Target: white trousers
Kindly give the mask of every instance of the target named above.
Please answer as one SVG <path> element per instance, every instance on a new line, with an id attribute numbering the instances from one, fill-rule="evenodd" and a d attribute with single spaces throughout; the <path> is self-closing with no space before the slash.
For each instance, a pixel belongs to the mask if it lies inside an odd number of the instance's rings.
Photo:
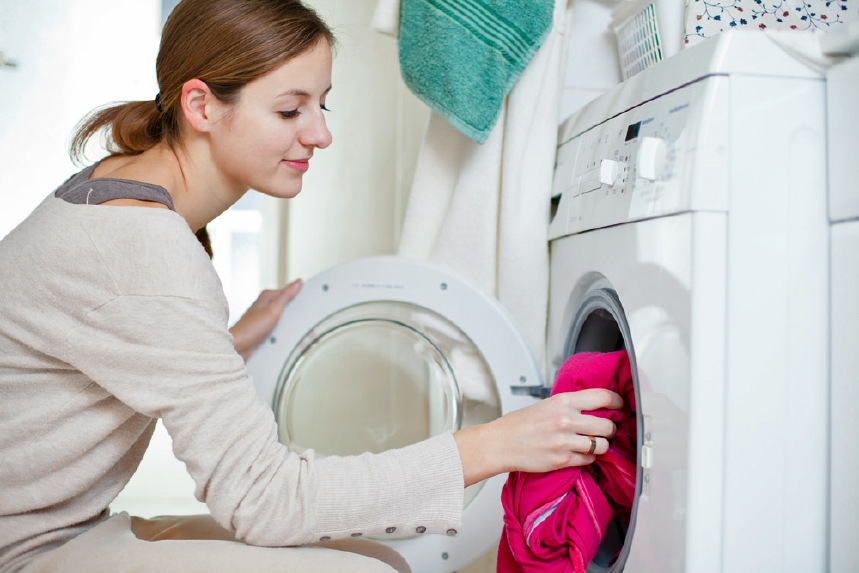
<path id="1" fill-rule="evenodd" d="M 409 567 L 398 553 L 383 544 L 365 540 L 344 540 L 299 547 L 272 548 L 251 546 L 235 540 L 230 532 L 222 528 L 209 516 L 162 517 L 149 520 L 123 514 L 118 514 L 61 546 L 35 558 L 22 569 L 20 573 L 219 573 L 223 572 L 284 573 L 321 573 L 325 572 L 380 573 L 409 572 Z"/>

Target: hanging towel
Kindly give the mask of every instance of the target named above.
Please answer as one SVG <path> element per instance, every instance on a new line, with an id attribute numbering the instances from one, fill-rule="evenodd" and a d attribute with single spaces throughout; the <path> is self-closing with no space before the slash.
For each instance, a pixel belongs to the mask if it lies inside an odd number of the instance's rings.
<path id="1" fill-rule="evenodd" d="M 403 78 L 408 87 L 423 101 L 463 133 L 479 143 L 483 143 L 498 119 L 505 97 L 542 42 L 551 26 L 555 0 L 512 1 L 508 0 L 400 0 L 399 58 Z"/>
<path id="2" fill-rule="evenodd" d="M 567 10 L 567 0 L 556 0 L 552 29 L 510 93 L 503 113 L 483 144 L 479 144 L 456 129 L 438 113 L 432 113 L 416 167 L 398 250 L 400 256 L 427 259 L 446 266 L 468 278 L 488 296 L 495 296 L 509 312 L 521 330 L 535 356 L 544 356 L 549 270 L 547 235 L 562 82 L 568 43 L 566 35 L 570 14 Z"/>
<path id="3" fill-rule="evenodd" d="M 628 354 L 624 351 L 610 353 L 580 353 L 569 358 L 558 372 L 552 393 L 604 387 L 619 393 L 625 401 L 624 409 L 616 411 L 602 410 L 589 413 L 615 421 L 617 431 L 606 454 L 599 456 L 593 464 L 545 473 L 512 472 L 502 491 L 502 501 L 505 510 L 503 531 L 498 553 L 497 571 L 504 573 L 568 572 L 583 573 L 596 552 L 614 516 L 624 528 L 628 527 L 635 488 L 636 464 L 636 406 Z"/>

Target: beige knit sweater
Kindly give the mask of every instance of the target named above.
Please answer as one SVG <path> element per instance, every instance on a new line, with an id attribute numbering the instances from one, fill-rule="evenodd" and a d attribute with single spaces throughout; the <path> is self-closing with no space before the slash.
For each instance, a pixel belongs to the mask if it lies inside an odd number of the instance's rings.
<path id="1" fill-rule="evenodd" d="M 313 542 L 326 535 L 336 539 L 359 533 L 384 538 L 388 528 L 396 528 L 394 536 L 426 527 L 426 535 L 460 527 L 464 479 L 456 446 L 450 433 L 385 454 L 340 458 L 315 458 L 312 452 L 296 456 L 278 442 L 272 412 L 257 397 L 241 357 L 234 351 L 228 328 L 227 304 L 214 268 L 182 217 L 165 209 L 70 204 L 52 194 L 17 228 L 0 242 L 0 571 L 11 570 L 38 553 L 55 547 L 107 518 L 111 502 L 132 476 L 149 442 L 156 418 L 161 418 L 173 440 L 174 450 L 196 483 L 196 496 L 207 504 L 215 519 L 249 544 L 275 546 Z"/>

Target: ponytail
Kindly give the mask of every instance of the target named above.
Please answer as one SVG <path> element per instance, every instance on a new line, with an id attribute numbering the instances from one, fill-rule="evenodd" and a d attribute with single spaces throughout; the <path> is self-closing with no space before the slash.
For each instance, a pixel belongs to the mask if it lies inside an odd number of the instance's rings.
<path id="1" fill-rule="evenodd" d="M 76 128 L 70 147 L 71 158 L 78 163 L 86 162 L 85 147 L 89 140 L 99 132 L 103 132 L 105 148 L 112 155 L 133 155 L 141 153 L 154 146 L 163 139 L 165 117 L 153 101 L 137 101 L 118 104 L 96 109 L 83 119 Z"/>

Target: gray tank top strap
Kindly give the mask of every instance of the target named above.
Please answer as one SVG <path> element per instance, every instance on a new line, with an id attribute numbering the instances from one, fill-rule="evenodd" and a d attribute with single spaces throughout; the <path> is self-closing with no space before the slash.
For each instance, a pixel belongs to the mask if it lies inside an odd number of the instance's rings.
<path id="1" fill-rule="evenodd" d="M 92 165 L 72 177 L 56 190 L 55 196 L 67 202 L 74 204 L 82 204 L 97 205 L 113 199 L 132 199 L 155 202 L 165 205 L 171 210 L 175 211 L 171 195 L 162 186 L 141 182 L 112 178 L 89 178 L 97 165 Z"/>

